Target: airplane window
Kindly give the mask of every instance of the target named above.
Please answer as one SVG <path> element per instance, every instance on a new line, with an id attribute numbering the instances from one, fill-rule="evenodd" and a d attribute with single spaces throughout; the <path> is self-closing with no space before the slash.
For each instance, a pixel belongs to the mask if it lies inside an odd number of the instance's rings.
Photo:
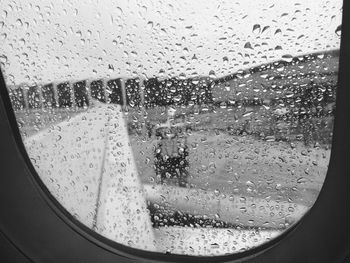
<path id="1" fill-rule="evenodd" d="M 0 63 L 24 144 L 39 177 L 50 192 L 72 216 L 101 235 L 129 247 L 162 253 L 208 256 L 238 253 L 258 246 L 276 237 L 299 221 L 315 202 L 324 182 L 330 156 L 334 115 L 340 40 L 342 0 L 318 1 L 278 0 L 210 1 L 190 0 L 175 2 L 166 0 L 152 1 L 17 1 L 3 0 L 0 21 Z"/>

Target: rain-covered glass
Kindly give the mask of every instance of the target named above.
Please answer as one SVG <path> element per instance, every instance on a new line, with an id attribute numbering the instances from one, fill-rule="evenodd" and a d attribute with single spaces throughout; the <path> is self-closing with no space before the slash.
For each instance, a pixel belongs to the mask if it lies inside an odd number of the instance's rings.
<path id="1" fill-rule="evenodd" d="M 118 243 L 139 249 L 167 253 L 205 256 L 237 253 L 257 246 L 279 235 L 298 221 L 314 204 L 324 181 L 330 156 L 337 82 L 342 6 L 342 0 L 268 0 L 212 1 L 190 0 L 173 2 L 169 0 L 147 1 L 138 0 L 124 1 L 84 1 L 2 0 L 0 10 L 0 62 L 22 137 L 32 164 L 50 192 L 75 218 L 98 233 Z"/>

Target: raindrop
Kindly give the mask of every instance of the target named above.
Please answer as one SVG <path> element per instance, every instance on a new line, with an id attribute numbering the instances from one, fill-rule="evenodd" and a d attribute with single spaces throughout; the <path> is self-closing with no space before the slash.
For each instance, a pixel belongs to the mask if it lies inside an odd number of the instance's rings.
<path id="1" fill-rule="evenodd" d="M 341 25 L 340 25 L 336 28 L 335 33 L 339 36 L 341 36 Z"/>
<path id="2" fill-rule="evenodd" d="M 26 42 L 25 41 L 22 37 L 19 41 L 19 44 L 23 46 L 23 44 L 24 46 Z"/>
<path id="3" fill-rule="evenodd" d="M 4 66 L 8 61 L 8 60 L 7 56 L 3 55 L 0 55 L 0 64 L 1 62 Z"/>
<path id="4" fill-rule="evenodd" d="M 210 78 L 216 78 L 216 74 L 214 70 L 210 70 L 209 75 Z"/>
<path id="5" fill-rule="evenodd" d="M 244 46 L 244 48 L 250 49 L 254 49 L 253 48 L 250 42 L 246 42 Z"/>
<path id="6" fill-rule="evenodd" d="M 277 29 L 274 34 L 276 36 L 282 34 L 282 33 L 281 29 Z"/>
<path id="7" fill-rule="evenodd" d="M 261 26 L 259 24 L 255 24 L 253 27 L 252 33 L 253 32 L 255 34 L 259 34 L 261 31 Z"/>
<path id="8" fill-rule="evenodd" d="M 261 32 L 262 33 L 263 33 L 269 29 L 271 27 L 269 26 L 264 26 Z"/>
<path id="9" fill-rule="evenodd" d="M 219 244 L 215 243 L 212 243 L 211 246 L 211 248 L 215 249 L 219 249 L 220 248 Z"/>
<path id="10" fill-rule="evenodd" d="M 147 30 L 152 30 L 153 28 L 153 22 L 151 21 L 150 20 L 147 24 Z"/>
<path id="11" fill-rule="evenodd" d="M 242 213 L 246 213 L 247 212 L 247 208 L 245 207 L 240 207 L 241 214 Z"/>
<path id="12" fill-rule="evenodd" d="M 16 22 L 17 27 L 18 26 L 22 26 L 23 24 L 22 20 L 21 19 L 17 19 Z"/>
<path id="13" fill-rule="evenodd" d="M 292 62 L 293 58 L 294 57 L 288 54 L 282 56 L 282 60 L 288 62 Z"/>
<path id="14" fill-rule="evenodd" d="M 282 47 L 279 45 L 278 45 L 273 49 L 278 50 L 282 50 Z"/>
<path id="15" fill-rule="evenodd" d="M 3 16 L 3 18 L 7 18 L 8 14 L 9 13 L 5 10 L 3 10 L 2 18 Z"/>
<path id="16" fill-rule="evenodd" d="M 216 189 L 214 191 L 215 196 L 219 196 L 220 194 L 220 190 Z"/>
<path id="17" fill-rule="evenodd" d="M 116 9 L 116 13 L 118 16 L 122 16 L 123 15 L 123 11 L 122 8 L 118 7 Z"/>
<path id="18" fill-rule="evenodd" d="M 7 38 L 7 34 L 6 33 L 2 33 L 0 36 L 1 36 L 1 40 L 6 40 Z"/>
<path id="19" fill-rule="evenodd" d="M 297 179 L 297 183 L 299 184 L 303 184 L 306 183 L 306 179 L 303 177 L 301 177 Z"/>

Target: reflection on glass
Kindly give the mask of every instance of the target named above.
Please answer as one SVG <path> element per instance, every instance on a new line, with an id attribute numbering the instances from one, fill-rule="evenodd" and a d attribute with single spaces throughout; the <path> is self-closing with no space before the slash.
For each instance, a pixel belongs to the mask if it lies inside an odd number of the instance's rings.
<path id="1" fill-rule="evenodd" d="M 37 1 L 4 2 L 0 21 L 1 35 L 0 62 L 26 149 L 39 176 L 53 196 L 78 220 L 100 234 L 126 246 L 165 253 L 196 255 L 217 255 L 237 253 L 257 246 L 275 237 L 297 222 L 314 203 L 322 186 L 326 174 L 330 154 L 339 56 L 341 1 L 250 1 L 183 1 L 177 4 L 170 1 L 147 2 L 137 1 L 63 1 L 59 2 Z"/>

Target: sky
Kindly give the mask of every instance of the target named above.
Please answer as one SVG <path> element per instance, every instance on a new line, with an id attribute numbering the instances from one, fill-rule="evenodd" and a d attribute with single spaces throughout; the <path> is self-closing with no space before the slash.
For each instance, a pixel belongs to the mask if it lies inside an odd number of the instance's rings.
<path id="1" fill-rule="evenodd" d="M 334 31 L 341 23 L 342 0 L 310 0 L 306 1 L 286 0 L 235 0 L 184 0 L 180 1 L 162 0 L 130 0 L 126 1 L 100 0 L 64 0 L 46 1 L 20 0 L 18 4 L 8 0 L 2 0 L 0 11 L 0 61 L 2 70 L 8 85 L 33 84 L 58 81 L 122 77 L 191 77 L 207 75 L 218 77 L 230 74 L 242 69 L 292 56 L 340 48 L 340 36 Z"/>

